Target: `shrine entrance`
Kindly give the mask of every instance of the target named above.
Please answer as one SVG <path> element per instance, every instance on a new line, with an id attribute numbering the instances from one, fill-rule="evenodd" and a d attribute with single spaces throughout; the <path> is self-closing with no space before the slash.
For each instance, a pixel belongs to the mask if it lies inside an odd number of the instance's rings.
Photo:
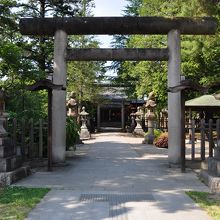
<path id="1" fill-rule="evenodd" d="M 180 84 L 180 71 L 181 57 L 180 36 L 185 34 L 190 35 L 202 35 L 215 34 L 217 28 L 217 24 L 215 20 L 211 18 L 179 18 L 147 17 L 76 17 L 72 18 L 23 18 L 20 22 L 20 29 L 22 34 L 26 35 L 45 36 L 55 36 L 54 45 L 54 64 L 53 83 L 59 85 L 66 87 L 66 62 L 71 60 L 80 61 L 99 61 L 116 60 L 121 61 L 125 60 L 138 61 L 168 61 L 168 87 L 174 87 Z M 96 49 L 92 48 L 86 49 L 67 49 L 67 35 L 97 35 L 99 34 L 106 34 L 113 35 L 117 34 L 124 35 L 138 34 L 145 35 L 147 34 L 168 35 L 168 48 L 145 48 Z M 65 159 L 66 113 L 66 91 L 53 91 L 53 95 L 52 106 L 53 110 L 52 117 L 52 142 L 53 150 L 52 152 L 53 162 L 63 162 Z M 169 143 L 168 155 L 169 163 L 180 164 L 181 158 L 181 116 L 182 112 L 181 103 L 180 92 L 174 93 L 168 92 L 168 113 L 169 117 L 168 121 Z"/>
<path id="2" fill-rule="evenodd" d="M 121 106 L 104 106 L 100 109 L 101 119 L 100 126 L 103 127 L 116 127 L 120 128 L 121 126 L 121 117 L 122 119 L 121 112 Z"/>

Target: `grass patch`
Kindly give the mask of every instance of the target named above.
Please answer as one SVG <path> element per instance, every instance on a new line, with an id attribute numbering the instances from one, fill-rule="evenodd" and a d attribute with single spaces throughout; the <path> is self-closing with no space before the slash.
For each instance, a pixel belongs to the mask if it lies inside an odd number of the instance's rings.
<path id="1" fill-rule="evenodd" d="M 211 194 L 206 192 L 202 192 L 190 191 L 185 193 L 190 197 L 203 209 L 215 220 L 220 220 L 220 198 L 219 194 Z"/>
<path id="2" fill-rule="evenodd" d="M 43 198 L 45 195 L 49 190 L 50 189 L 40 188 L 34 188 L 14 187 L 6 187 L 4 188 L 0 188 L 0 220 L 12 219 L 15 220 L 21 220 L 25 218 L 30 210 L 36 206 L 36 204 L 40 202 L 41 198 Z"/>

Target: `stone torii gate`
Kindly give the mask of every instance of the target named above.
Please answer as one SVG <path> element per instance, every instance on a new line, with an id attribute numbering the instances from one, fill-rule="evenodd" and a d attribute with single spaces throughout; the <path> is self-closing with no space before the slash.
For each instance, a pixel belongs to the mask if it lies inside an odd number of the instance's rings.
<path id="1" fill-rule="evenodd" d="M 152 61 L 161 60 L 168 60 L 168 87 L 173 87 L 179 85 L 181 80 L 180 77 L 181 54 L 180 43 L 180 35 L 208 35 L 215 34 L 217 27 L 216 21 L 212 18 L 182 18 L 146 17 L 74 17 L 72 18 L 23 18 L 20 22 L 20 30 L 23 35 L 48 36 L 55 36 L 54 45 L 54 64 L 53 83 L 56 84 L 66 86 L 66 62 L 72 60 L 84 61 L 101 60 L 134 60 L 138 61 L 143 60 L 148 60 Z M 67 35 L 101 35 L 106 34 L 112 35 L 117 34 L 125 35 L 140 34 L 144 35 L 147 34 L 168 35 L 168 48 L 162 49 L 153 48 L 151 49 L 86 49 L 67 49 Z M 53 128 L 52 130 L 53 162 L 65 162 L 66 112 L 66 91 L 53 91 L 53 96 L 52 105 L 53 111 L 52 118 Z M 176 93 L 168 93 L 168 112 L 169 118 L 168 122 L 169 136 L 169 141 L 168 158 L 170 164 L 180 164 L 181 158 L 181 103 L 180 92 Z"/>

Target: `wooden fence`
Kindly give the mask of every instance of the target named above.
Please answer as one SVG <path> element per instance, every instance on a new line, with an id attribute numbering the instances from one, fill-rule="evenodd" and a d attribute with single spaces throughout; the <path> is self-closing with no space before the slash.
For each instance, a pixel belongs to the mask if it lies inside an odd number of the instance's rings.
<path id="1" fill-rule="evenodd" d="M 11 137 L 14 145 L 17 150 L 17 154 L 22 156 L 24 160 L 28 160 L 34 158 L 42 158 L 47 156 L 47 122 L 41 119 L 35 122 L 32 118 L 28 120 L 23 119 L 19 121 L 15 118 L 14 119 L 8 121 L 8 130 Z"/>
<path id="2" fill-rule="evenodd" d="M 205 160 L 207 156 L 206 153 L 206 147 L 208 147 L 208 154 L 209 157 L 213 157 L 214 148 L 216 147 L 219 142 L 220 138 L 220 119 L 217 119 L 215 123 L 214 124 L 213 119 L 210 119 L 207 124 L 204 119 L 202 119 L 199 124 L 199 126 L 197 126 L 195 120 L 192 120 L 191 124 L 189 124 L 189 134 L 191 145 L 191 159 L 194 160 L 195 158 L 195 145 L 196 139 L 200 138 L 200 158 L 201 160 Z M 200 137 L 196 136 L 196 134 L 199 134 Z"/>

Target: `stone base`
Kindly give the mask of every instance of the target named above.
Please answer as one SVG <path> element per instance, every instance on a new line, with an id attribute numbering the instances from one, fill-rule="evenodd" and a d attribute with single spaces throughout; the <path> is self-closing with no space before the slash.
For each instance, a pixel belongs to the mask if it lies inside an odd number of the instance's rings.
<path id="1" fill-rule="evenodd" d="M 154 139 L 154 135 L 148 134 L 144 137 L 144 139 L 142 143 L 145 144 L 153 144 Z"/>
<path id="2" fill-rule="evenodd" d="M 217 177 L 210 174 L 205 170 L 201 170 L 200 175 L 200 177 L 209 188 L 210 188 L 211 192 L 215 193 L 219 193 L 220 191 L 220 177 Z"/>
<path id="3" fill-rule="evenodd" d="M 215 147 L 214 150 L 214 158 L 219 159 L 220 161 L 220 147 Z"/>
<path id="4" fill-rule="evenodd" d="M 201 161 L 201 168 L 202 170 L 206 170 L 207 172 L 208 168 L 208 163 L 207 158 L 205 161 Z"/>
<path id="5" fill-rule="evenodd" d="M 10 147 L 2 146 L 0 146 L 0 158 L 5 158 L 10 156 L 14 154 L 15 154 L 14 149 Z"/>
<path id="6" fill-rule="evenodd" d="M 18 168 L 21 167 L 22 163 L 22 159 L 21 156 L 13 156 L 5 158 L 0 158 L 0 172 L 9 172 Z"/>
<path id="7" fill-rule="evenodd" d="M 82 129 L 81 127 L 80 136 L 81 141 L 82 140 L 86 140 L 90 139 L 91 135 L 90 137 L 90 132 L 86 129 Z"/>
<path id="8" fill-rule="evenodd" d="M 144 132 L 142 128 L 138 129 L 140 128 L 135 128 L 135 130 L 133 132 L 134 135 L 138 135 L 139 136 L 144 137 Z"/>
<path id="9" fill-rule="evenodd" d="M 3 185 L 3 186 L 8 185 L 10 185 L 15 182 L 30 175 L 31 174 L 31 170 L 29 166 L 23 166 L 25 167 L 21 167 L 13 171 L 9 172 L 0 172 L 0 186 Z"/>
<path id="10" fill-rule="evenodd" d="M 75 151 L 66 151 L 65 154 L 66 158 L 71 158 L 75 156 Z"/>
<path id="11" fill-rule="evenodd" d="M 173 163 L 169 162 L 168 167 L 171 168 L 181 168 L 181 164 L 179 163 Z"/>
<path id="12" fill-rule="evenodd" d="M 215 176 L 220 177 L 220 160 L 218 160 L 214 158 L 208 158 L 208 173 L 215 175 Z"/>

